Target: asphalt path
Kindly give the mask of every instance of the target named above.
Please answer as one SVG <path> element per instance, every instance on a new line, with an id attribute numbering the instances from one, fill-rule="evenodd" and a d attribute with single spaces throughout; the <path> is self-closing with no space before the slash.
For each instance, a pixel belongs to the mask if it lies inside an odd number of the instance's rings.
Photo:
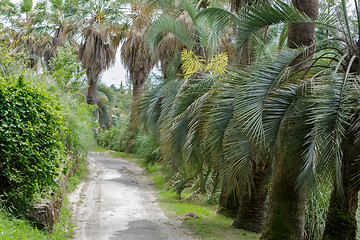
<path id="1" fill-rule="evenodd" d="M 188 240 L 197 239 L 189 233 L 187 229 L 181 227 L 180 222 L 173 219 L 169 219 L 157 205 L 151 181 L 143 174 L 143 170 L 134 163 L 125 160 L 121 158 L 116 158 L 106 154 L 94 153 L 89 153 L 88 160 L 88 165 L 89 171 L 88 180 L 80 184 L 73 193 L 68 196 L 73 213 L 73 220 L 76 225 L 74 240 L 113 240 L 117 239 L 132 240 L 161 240 L 165 239 L 184 240 Z"/>

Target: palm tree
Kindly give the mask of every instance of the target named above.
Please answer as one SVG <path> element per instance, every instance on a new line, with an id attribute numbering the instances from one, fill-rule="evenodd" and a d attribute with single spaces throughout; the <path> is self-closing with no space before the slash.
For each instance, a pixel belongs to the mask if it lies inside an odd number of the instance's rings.
<path id="1" fill-rule="evenodd" d="M 108 128 L 113 125 L 112 117 L 115 103 L 116 99 L 115 98 L 115 93 L 112 88 L 108 87 L 101 83 L 98 87 L 97 102 L 97 106 L 99 113 L 99 126 L 102 128 Z"/>
<path id="2" fill-rule="evenodd" d="M 109 0 L 101 0 L 99 1 L 85 1 L 82 7 L 83 17 L 85 22 L 84 33 L 84 38 L 79 50 L 78 56 L 82 63 L 82 67 L 86 70 L 89 86 L 87 93 L 87 104 L 96 105 L 97 88 L 99 76 L 103 71 L 114 63 L 115 59 L 116 50 L 122 37 L 123 31 L 120 18 L 122 14 L 118 9 L 118 2 L 113 2 Z"/>
<path id="3" fill-rule="evenodd" d="M 62 46 L 67 43 L 76 50 L 79 44 L 74 40 L 75 36 L 78 32 L 80 16 L 78 13 L 79 7 L 79 1 L 68 1 L 58 0 L 56 1 L 50 1 L 50 5 L 43 3 L 39 3 L 40 7 L 36 7 L 39 20 L 31 27 L 30 32 L 36 34 L 46 34 L 52 37 L 43 45 L 43 55 L 45 63 L 49 71 L 52 71 L 49 65 L 49 61 L 57 52 L 58 47 Z"/>
<path id="4" fill-rule="evenodd" d="M 282 137 L 279 146 L 287 142 L 292 144 L 286 148 L 285 154 L 276 158 L 273 181 L 269 213 L 266 229 L 263 235 L 262 239 L 287 239 L 289 235 L 297 239 L 303 237 L 302 218 L 301 190 L 304 179 L 315 168 L 319 171 L 326 169 L 332 169 L 336 178 L 334 189 L 332 193 L 324 239 L 355 239 L 356 228 L 355 211 L 357 207 L 357 194 L 359 189 L 355 183 L 358 181 L 357 167 L 356 160 L 359 155 L 357 143 L 355 139 L 357 128 L 357 111 L 355 105 L 357 97 L 357 88 L 354 84 L 354 77 L 349 73 L 358 71 L 358 65 L 356 61 L 358 49 L 353 43 L 352 36 L 346 12 L 346 2 L 342 1 L 342 6 L 345 24 L 345 29 L 341 30 L 334 22 L 334 18 L 329 18 L 327 25 L 344 32 L 344 37 L 339 39 L 339 49 L 334 52 L 331 47 L 323 49 L 310 65 L 299 63 L 304 67 L 308 68 L 303 77 L 311 70 L 316 77 L 311 79 L 312 86 L 302 81 L 295 82 L 293 77 L 287 86 L 282 81 L 279 89 L 273 92 L 268 90 L 269 94 L 268 101 L 263 106 L 267 106 L 278 115 L 291 111 L 292 113 L 282 125 Z M 255 135 L 261 138 L 261 134 L 271 133 L 273 131 L 267 125 L 277 119 L 270 115 L 258 119 L 256 112 L 247 115 L 256 117 L 244 118 L 248 121 L 245 127 L 259 129 L 259 124 L 264 127 L 264 131 L 257 131 Z M 279 14 L 274 14 L 277 7 L 273 8 L 267 5 L 265 12 L 258 12 L 257 17 L 264 16 L 271 11 L 273 15 L 269 22 L 274 21 L 276 15 L 278 20 L 282 18 Z M 348 53 L 343 54 L 341 50 L 345 42 Z M 299 62 L 299 57 L 295 57 L 293 62 L 288 61 L 288 65 Z M 311 56 L 312 46 L 303 53 Z M 326 66 L 320 65 L 321 61 L 330 62 Z M 274 82 L 270 81 L 269 90 L 274 87 Z M 253 111 L 253 107 L 248 107 L 249 111 Z M 344 223 L 339 229 L 339 222 Z M 315 23 L 308 19 L 307 23 Z M 247 96 L 250 100 L 256 98 Z M 295 142 L 292 136 L 297 136 Z M 289 214 L 293 210 L 296 214 Z M 251 104 L 247 102 L 244 107 Z M 299 156 L 306 157 L 301 160 Z M 251 85 L 253 90 L 256 85 Z M 306 20 L 297 19 L 301 22 Z M 286 106 L 286 109 L 279 108 Z M 257 19 L 257 23 L 262 22 Z M 284 151 L 280 149 L 280 153 Z"/>
<path id="5" fill-rule="evenodd" d="M 8 36 L 15 44 L 15 51 L 19 52 L 24 50 L 28 56 L 28 62 L 27 60 L 28 67 L 35 68 L 33 67 L 39 66 L 40 61 L 44 51 L 45 47 L 44 47 L 51 37 L 46 33 L 37 35 L 31 32 L 32 26 L 41 20 L 39 17 L 39 12 L 43 12 L 43 8 L 39 7 L 39 3 L 34 7 L 32 0 L 24 0 L 17 5 L 14 5 L 10 3 L 4 3 L 5 8 L 14 15 L 8 17 L 7 21 L 10 26 L 5 30 Z"/>
<path id="6" fill-rule="evenodd" d="M 149 52 L 144 39 L 145 30 L 151 19 L 151 9 L 150 9 L 140 1 L 133 3 L 132 8 L 133 12 L 132 19 L 132 25 L 126 36 L 126 39 L 121 48 L 121 53 L 122 61 L 129 71 L 130 75 L 130 79 L 133 85 L 133 94 L 130 121 L 130 127 L 131 131 L 135 132 L 138 122 L 137 118 L 138 104 L 143 91 L 143 86 L 147 79 L 149 74 L 155 63 L 155 57 Z"/>
<path id="7" fill-rule="evenodd" d="M 273 175 L 272 188 L 270 199 L 269 212 L 264 233 L 260 239 L 274 239 L 273 236 L 274 232 L 278 230 L 278 226 L 274 226 L 273 222 L 282 223 L 294 232 L 285 234 L 296 236 L 296 239 L 304 239 L 305 215 L 305 190 L 304 186 L 296 186 L 293 181 L 295 175 L 299 175 L 302 170 L 295 165 L 301 166 L 303 160 L 299 157 L 294 156 L 290 156 L 286 159 L 282 160 L 277 159 L 276 168 Z M 315 23 L 293 23 L 289 23 L 288 38 L 287 46 L 291 49 L 295 49 L 301 46 L 311 46 L 315 41 Z M 317 0 L 311 0 L 297 1 L 293 0 L 292 2 L 294 7 L 308 16 L 313 20 L 317 20 L 319 4 Z M 291 64 L 294 65 L 313 55 L 314 48 L 307 48 L 307 49 L 303 57 L 299 57 Z M 299 163 L 292 165 L 296 166 L 288 170 L 286 169 L 287 161 L 295 161 Z M 292 176 L 288 176 L 285 171 L 292 172 Z M 297 64 L 296 68 L 301 68 L 301 64 Z M 303 140 L 307 138 L 302 135 Z"/>
<path id="8" fill-rule="evenodd" d="M 244 163 L 238 166 L 245 166 L 244 160 L 253 161 L 254 170 L 253 177 L 248 179 L 254 180 L 255 178 L 258 182 L 249 186 L 246 191 L 253 194 L 245 194 L 240 208 L 238 212 L 237 218 L 234 222 L 234 226 L 241 228 L 258 232 L 261 231 L 261 222 L 264 219 L 262 214 L 263 210 L 258 211 L 258 215 L 253 213 L 258 209 L 264 209 L 264 205 L 266 198 L 266 179 L 265 177 L 269 163 L 276 156 L 271 154 L 275 150 L 258 151 L 266 146 L 260 140 L 266 137 L 259 128 L 261 125 L 261 116 L 263 115 L 253 111 L 255 105 L 259 106 L 258 110 L 263 111 L 262 104 L 258 105 L 254 101 L 262 101 L 266 99 L 267 92 L 260 91 L 266 83 L 265 79 L 271 76 L 276 79 L 283 74 L 283 71 L 288 68 L 295 55 L 287 53 L 284 57 L 286 61 L 280 59 L 275 61 L 275 64 L 271 62 L 255 64 L 255 68 L 260 69 L 261 72 L 256 71 L 251 75 L 246 77 L 239 75 L 239 77 L 252 86 L 243 86 L 238 90 L 239 94 L 235 103 L 235 116 L 241 127 L 245 128 L 243 135 L 256 135 L 247 140 L 254 152 L 257 152 L 257 158 L 246 157 L 238 158 L 237 162 Z M 222 25 L 234 25 L 239 35 L 238 40 L 241 47 L 247 48 L 248 39 L 260 29 L 269 25 L 261 24 L 275 20 L 269 15 L 271 6 L 265 3 L 258 5 L 248 5 L 242 10 L 238 14 L 214 8 L 205 10 L 202 14 L 209 16 Z M 294 12 L 291 8 L 283 9 L 282 16 L 284 20 L 288 20 L 293 17 L 302 22 L 308 18 L 296 11 Z M 266 94 L 260 98 L 255 94 L 261 94 Z M 252 83 L 247 81 L 246 78 L 251 78 Z M 265 9 L 260 14 L 259 9 Z M 243 156 L 251 156 L 248 153 Z M 277 6 L 281 8 L 281 3 Z M 258 132 L 253 133 L 254 129 Z M 254 89 L 260 90 L 254 92 Z M 252 225 L 258 228 L 250 227 Z M 234 142 L 232 145 L 237 146 Z M 249 92 L 245 92 L 247 88 Z M 254 31 L 254 26 L 257 27 Z M 241 175 L 245 174 L 242 171 Z"/>

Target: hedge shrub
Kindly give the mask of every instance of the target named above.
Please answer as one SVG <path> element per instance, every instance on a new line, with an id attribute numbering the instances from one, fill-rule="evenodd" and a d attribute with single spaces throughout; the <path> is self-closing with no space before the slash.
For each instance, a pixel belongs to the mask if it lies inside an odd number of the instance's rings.
<path id="1" fill-rule="evenodd" d="M 17 212 L 22 212 L 28 208 L 32 201 L 35 195 L 50 192 L 52 188 L 56 186 L 55 180 L 58 175 L 58 171 L 62 160 L 63 148 L 61 137 L 61 133 L 64 129 L 61 118 L 60 108 L 56 101 L 45 91 L 36 87 L 30 86 L 24 82 L 23 77 L 21 77 L 17 80 L 13 81 L 0 80 L 0 192 L 0 198 L 7 207 L 14 207 Z"/>

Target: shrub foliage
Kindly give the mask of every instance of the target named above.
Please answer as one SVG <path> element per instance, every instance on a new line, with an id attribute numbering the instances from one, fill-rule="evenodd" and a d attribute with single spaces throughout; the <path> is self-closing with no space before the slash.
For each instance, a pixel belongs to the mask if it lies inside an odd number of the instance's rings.
<path id="1" fill-rule="evenodd" d="M 49 94 L 38 87 L 32 87 L 25 83 L 22 76 L 16 81 L 10 81 L 0 80 L 0 113 L 1 115 L 0 126 L 0 198 L 9 206 L 14 206 L 16 210 L 26 209 L 33 199 L 34 194 L 49 192 L 50 188 L 57 185 L 55 181 L 62 158 L 63 148 L 61 137 L 61 133 L 63 129 L 62 119 L 59 105 Z"/>

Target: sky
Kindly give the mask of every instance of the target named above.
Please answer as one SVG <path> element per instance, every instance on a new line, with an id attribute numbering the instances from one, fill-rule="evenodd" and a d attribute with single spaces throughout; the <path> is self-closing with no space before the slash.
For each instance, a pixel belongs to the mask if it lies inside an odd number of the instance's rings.
<path id="1" fill-rule="evenodd" d="M 116 54 L 116 61 L 114 65 L 103 73 L 101 77 L 101 82 L 108 86 L 110 86 L 113 84 L 118 88 L 122 81 L 123 86 L 125 86 L 127 81 L 127 71 L 124 67 L 121 62 L 120 55 L 120 46 Z"/>

